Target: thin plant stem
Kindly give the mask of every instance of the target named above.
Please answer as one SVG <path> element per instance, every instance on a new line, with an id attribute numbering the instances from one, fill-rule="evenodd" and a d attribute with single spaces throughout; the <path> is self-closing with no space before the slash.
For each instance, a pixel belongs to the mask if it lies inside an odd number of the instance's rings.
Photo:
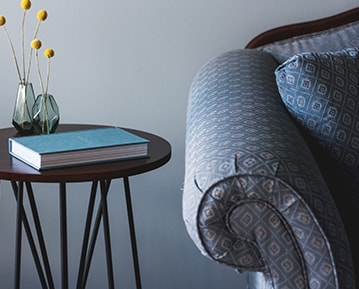
<path id="1" fill-rule="evenodd" d="M 27 83 L 29 79 L 30 71 L 31 64 L 32 60 L 32 49 L 30 49 L 29 56 L 28 70 L 25 78 L 25 83 Z"/>
<path id="2" fill-rule="evenodd" d="M 15 63 L 19 79 L 19 80 L 21 84 L 22 80 L 19 66 L 16 55 L 14 47 L 10 36 L 8 31 L 4 25 L 3 28 L 8 39 L 11 49 Z"/>
<path id="3" fill-rule="evenodd" d="M 24 81 L 25 82 L 25 51 L 24 38 L 25 30 L 25 26 L 26 10 L 24 10 L 22 21 L 21 35 L 21 39 L 22 59 L 22 65 Z"/>
<path id="4" fill-rule="evenodd" d="M 42 99 L 43 103 L 43 116 L 42 129 L 42 133 L 49 133 L 49 125 L 48 114 L 46 101 L 47 99 L 47 94 L 44 94 Z"/>
<path id="5" fill-rule="evenodd" d="M 48 58 L 47 73 L 46 81 L 45 94 L 49 93 L 48 92 L 49 77 L 50 75 L 50 58 Z"/>
<path id="6" fill-rule="evenodd" d="M 34 34 L 33 39 L 35 39 L 36 38 L 40 27 L 41 21 L 38 21 Z"/>
<path id="7" fill-rule="evenodd" d="M 32 59 L 32 53 L 33 49 L 30 49 L 29 55 L 29 59 L 28 68 L 27 74 L 25 78 L 25 83 L 27 83 L 29 79 L 31 65 Z M 36 39 L 40 26 L 41 22 L 40 20 L 37 24 L 34 34 L 33 39 Z"/>
<path id="8" fill-rule="evenodd" d="M 25 124 L 25 115 L 27 111 L 28 115 L 31 115 L 28 107 L 27 100 L 27 90 L 28 88 L 27 83 L 22 84 L 24 85 L 24 105 L 22 107 L 22 113 L 21 122 L 21 126 L 24 130 Z"/>
<path id="9" fill-rule="evenodd" d="M 48 61 L 48 71 L 46 83 L 46 90 L 44 90 L 43 80 L 42 80 L 40 67 L 39 62 L 39 54 L 37 49 L 35 54 L 39 80 L 41 88 L 42 96 L 42 108 L 43 106 L 42 113 L 43 113 L 42 122 L 40 121 L 42 134 L 43 133 L 49 133 L 48 130 L 49 125 L 48 122 L 48 114 L 46 101 L 47 99 L 47 93 L 49 76 L 50 64 Z M 40 119 L 41 120 L 41 116 Z M 46 128 L 46 132 L 45 130 Z"/>
<path id="10" fill-rule="evenodd" d="M 41 71 L 40 70 L 38 50 L 36 50 L 36 61 L 38 73 L 38 76 L 41 88 L 42 95 L 46 94 L 45 93 L 44 89 L 43 82 L 41 75 Z"/>

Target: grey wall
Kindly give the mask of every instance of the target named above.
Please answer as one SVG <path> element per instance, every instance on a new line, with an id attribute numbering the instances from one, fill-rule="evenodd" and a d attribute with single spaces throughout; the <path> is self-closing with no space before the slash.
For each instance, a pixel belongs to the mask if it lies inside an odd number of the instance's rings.
<path id="1" fill-rule="evenodd" d="M 275 26 L 327 16 L 357 6 L 357 0 L 303 0 L 299 1 L 273 0 L 147 0 L 55 1 L 35 0 L 30 15 L 43 8 L 48 10 L 49 18 L 41 27 L 39 35 L 46 47 L 50 46 L 55 49 L 49 90 L 56 98 L 61 108 L 61 123 L 94 123 L 136 128 L 159 134 L 171 142 L 173 149 L 172 161 L 161 169 L 131 178 L 139 250 L 144 289 L 191 289 L 244 288 L 244 276 L 202 257 L 186 234 L 181 214 L 181 200 L 184 166 L 185 111 L 189 86 L 196 72 L 208 59 L 224 51 L 243 47 L 250 39 L 258 33 Z M 135 288 L 129 249 L 128 230 L 124 212 L 124 203 L 121 180 L 115 180 L 110 195 L 110 203 L 114 258 L 117 282 L 127 289 Z M 0 288 L 11 288 L 13 282 L 15 202 L 8 183 L 3 181 L 1 185 L 0 208 Z M 57 283 L 59 282 L 58 213 L 56 186 L 36 184 L 37 196 Z M 71 184 L 69 190 L 70 275 L 72 284 L 75 276 L 85 209 L 89 184 Z M 0 39 L 0 82 L 1 88 L 0 127 L 11 127 L 11 118 L 17 85 L 16 71 L 7 42 L 1 30 Z M 17 1 L 1 1 L 0 12 L 8 18 L 7 26 L 18 48 L 21 12 Z M 90 277 L 88 288 L 105 288 L 105 263 L 102 236 L 100 236 Z M 38 281 L 27 245 L 24 245 L 23 268 L 23 288 L 38 288 Z M 36 75 L 32 72 L 32 81 L 37 92 L 39 91 Z M 29 20 L 28 27 L 35 23 Z"/>

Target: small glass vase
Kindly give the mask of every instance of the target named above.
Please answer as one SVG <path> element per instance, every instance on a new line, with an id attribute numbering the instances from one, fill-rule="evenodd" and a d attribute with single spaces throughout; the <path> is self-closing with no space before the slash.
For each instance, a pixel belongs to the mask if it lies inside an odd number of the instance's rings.
<path id="1" fill-rule="evenodd" d="M 19 83 L 17 95 L 13 112 L 12 123 L 19 133 L 24 134 L 29 134 L 33 132 L 32 118 L 32 108 L 34 104 L 35 100 L 34 92 L 33 88 L 32 83 Z"/>
<path id="2" fill-rule="evenodd" d="M 34 132 L 37 134 L 47 134 L 54 133 L 58 126 L 60 117 L 59 113 L 59 109 L 54 97 L 49 94 L 40 94 L 36 99 L 34 104 L 32 110 L 33 119 L 32 120 Z"/>

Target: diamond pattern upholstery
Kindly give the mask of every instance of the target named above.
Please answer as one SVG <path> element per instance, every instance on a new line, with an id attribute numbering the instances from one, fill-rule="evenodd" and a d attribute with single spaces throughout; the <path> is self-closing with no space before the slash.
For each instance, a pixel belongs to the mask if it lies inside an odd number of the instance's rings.
<path id="1" fill-rule="evenodd" d="M 355 209 L 359 209 L 359 104 L 358 96 L 359 90 L 359 49 L 352 48 L 336 52 L 310 53 L 299 54 L 291 58 L 276 69 L 277 82 L 282 99 L 289 111 L 321 148 L 326 153 L 325 158 L 329 164 L 338 170 L 336 181 L 341 183 L 341 194 L 347 195 Z"/>
<path id="2" fill-rule="evenodd" d="M 320 32 L 316 32 L 294 37 L 262 46 L 258 48 L 258 49 L 266 52 L 273 56 L 280 64 L 294 55 L 305 52 L 319 52 L 328 51 L 335 52 L 344 48 L 359 47 L 359 20 L 351 23 L 334 28 L 325 30 Z"/>
<path id="3" fill-rule="evenodd" d="M 349 245 L 344 228 L 334 203 L 311 152 L 283 104 L 277 89 L 274 72 L 278 64 L 268 53 L 255 50 L 234 50 L 210 60 L 200 71 L 192 84 L 187 112 L 186 165 L 183 199 L 183 216 L 189 234 L 202 253 L 212 259 L 240 271 L 254 271 L 255 288 L 355 288 Z"/>
<path id="4" fill-rule="evenodd" d="M 277 82 L 284 104 L 303 130 L 311 144 L 312 148 L 317 151 L 316 155 L 319 165 L 333 196 L 346 227 L 348 234 L 357 275 L 359 271 L 359 252 L 357 247 L 359 239 L 356 232 L 356 225 L 353 221 L 359 219 L 359 102 L 358 98 L 359 86 L 359 48 L 351 48 L 335 52 L 307 53 L 299 54 L 289 59 L 276 69 Z"/>

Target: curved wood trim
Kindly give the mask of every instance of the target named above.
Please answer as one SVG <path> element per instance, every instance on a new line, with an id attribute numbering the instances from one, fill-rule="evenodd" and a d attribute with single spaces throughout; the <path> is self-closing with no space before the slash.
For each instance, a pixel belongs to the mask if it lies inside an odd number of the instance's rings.
<path id="1" fill-rule="evenodd" d="M 256 48 L 260 46 L 282 40 L 296 36 L 302 35 L 310 33 L 322 31 L 333 28 L 353 22 L 359 20 L 359 8 L 355 8 L 338 14 L 316 20 L 305 22 L 298 23 L 282 26 L 268 30 L 256 36 L 250 41 L 248 43 L 244 48 Z"/>

